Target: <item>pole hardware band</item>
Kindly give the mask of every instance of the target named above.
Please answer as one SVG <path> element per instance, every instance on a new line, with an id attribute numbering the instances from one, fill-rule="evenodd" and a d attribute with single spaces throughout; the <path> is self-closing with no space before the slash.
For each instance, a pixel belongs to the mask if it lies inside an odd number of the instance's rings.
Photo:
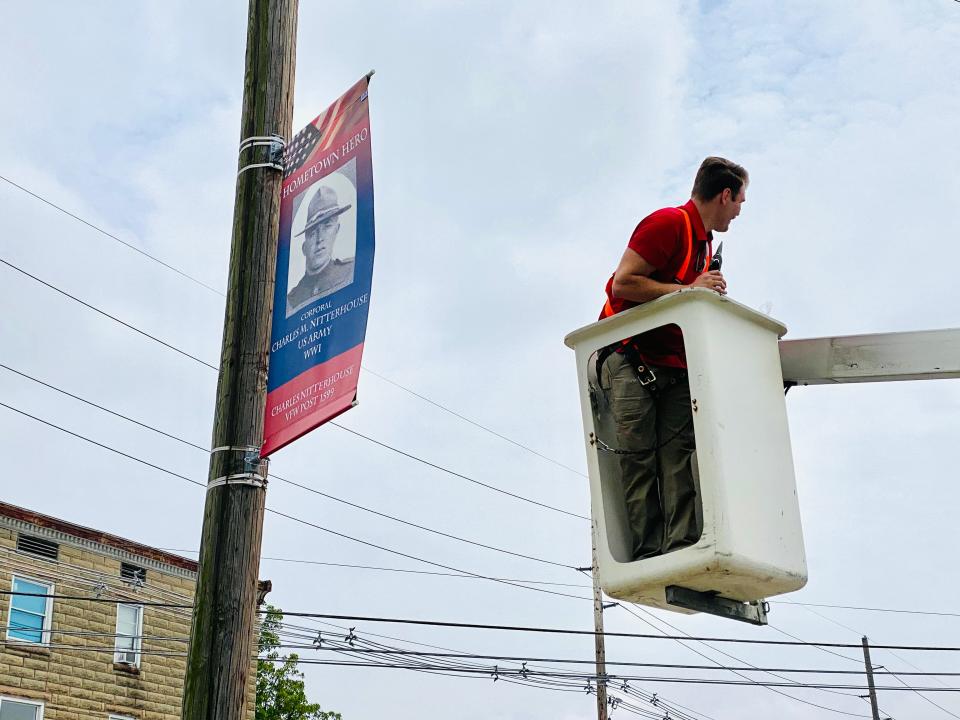
<path id="1" fill-rule="evenodd" d="M 216 478 L 208 482 L 207 486 L 208 490 L 222 485 L 236 485 L 238 484 L 261 488 L 265 488 L 267 483 L 266 478 L 253 473 L 240 473 Z"/>
<path id="2" fill-rule="evenodd" d="M 249 445 L 221 446 L 211 449 L 211 478 L 208 482 L 208 489 L 224 485 L 237 484 L 266 489 L 267 483 L 269 459 L 260 457 L 261 447 Z"/>
<path id="3" fill-rule="evenodd" d="M 287 143 L 280 135 L 273 134 L 262 136 L 253 136 L 243 139 L 238 147 L 241 155 L 247 151 L 252 151 L 256 148 L 263 147 L 268 148 L 265 161 L 249 163 L 240 168 L 238 176 L 247 170 L 264 167 L 283 171 L 283 153 Z"/>

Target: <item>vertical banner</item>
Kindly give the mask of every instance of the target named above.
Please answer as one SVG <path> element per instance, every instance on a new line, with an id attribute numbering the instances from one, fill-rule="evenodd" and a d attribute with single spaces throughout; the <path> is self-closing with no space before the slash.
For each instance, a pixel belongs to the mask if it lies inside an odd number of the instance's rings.
<path id="1" fill-rule="evenodd" d="M 266 456 L 355 405 L 356 392 L 366 328 L 374 257 L 374 214 L 367 75 L 292 139 L 285 153 L 264 434 L 261 456 Z"/>

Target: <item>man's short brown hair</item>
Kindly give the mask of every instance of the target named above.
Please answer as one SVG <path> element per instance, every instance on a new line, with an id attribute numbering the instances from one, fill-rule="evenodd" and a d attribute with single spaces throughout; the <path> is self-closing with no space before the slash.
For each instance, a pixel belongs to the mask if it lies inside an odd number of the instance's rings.
<path id="1" fill-rule="evenodd" d="M 712 200 L 725 189 L 729 188 L 734 199 L 738 196 L 744 184 L 749 181 L 748 173 L 743 167 L 724 158 L 711 156 L 706 158 L 702 163 L 697 173 L 691 195 L 698 200 L 707 201 Z"/>

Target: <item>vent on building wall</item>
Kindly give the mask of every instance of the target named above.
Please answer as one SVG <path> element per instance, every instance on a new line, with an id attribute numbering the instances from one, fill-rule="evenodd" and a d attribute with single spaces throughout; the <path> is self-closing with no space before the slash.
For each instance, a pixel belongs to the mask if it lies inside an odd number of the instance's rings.
<path id="1" fill-rule="evenodd" d="M 131 563 L 123 562 L 122 561 L 120 574 L 121 579 L 134 584 L 143 585 L 146 581 L 146 569 Z"/>
<path id="2" fill-rule="evenodd" d="M 40 538 L 22 534 L 18 534 L 16 550 L 19 552 L 56 561 L 58 558 L 59 545 L 55 542 Z"/>

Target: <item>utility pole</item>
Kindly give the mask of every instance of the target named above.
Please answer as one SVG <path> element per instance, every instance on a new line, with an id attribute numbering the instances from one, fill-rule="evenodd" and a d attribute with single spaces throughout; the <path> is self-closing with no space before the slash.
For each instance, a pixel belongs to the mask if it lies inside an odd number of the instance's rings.
<path id="1" fill-rule="evenodd" d="M 597 720 L 608 720 L 608 705 L 606 680 L 605 651 L 602 593 L 599 582 L 596 536 L 596 522 L 592 534 L 592 568 L 594 607 L 595 645 L 597 685 Z"/>
<path id="2" fill-rule="evenodd" d="M 863 636 L 862 641 L 863 652 L 866 670 L 868 685 L 869 696 L 871 704 L 873 720 L 880 720 L 878 704 L 874 682 L 873 670 L 870 658 L 868 640 L 867 636 Z"/>
<path id="3" fill-rule="evenodd" d="M 241 125 L 241 139 L 223 339 L 197 582 L 182 709 L 182 720 L 245 720 L 248 678 L 253 667 L 254 626 L 268 462 L 260 460 L 278 232 L 283 142 L 291 137 L 298 0 L 250 0 Z"/>

